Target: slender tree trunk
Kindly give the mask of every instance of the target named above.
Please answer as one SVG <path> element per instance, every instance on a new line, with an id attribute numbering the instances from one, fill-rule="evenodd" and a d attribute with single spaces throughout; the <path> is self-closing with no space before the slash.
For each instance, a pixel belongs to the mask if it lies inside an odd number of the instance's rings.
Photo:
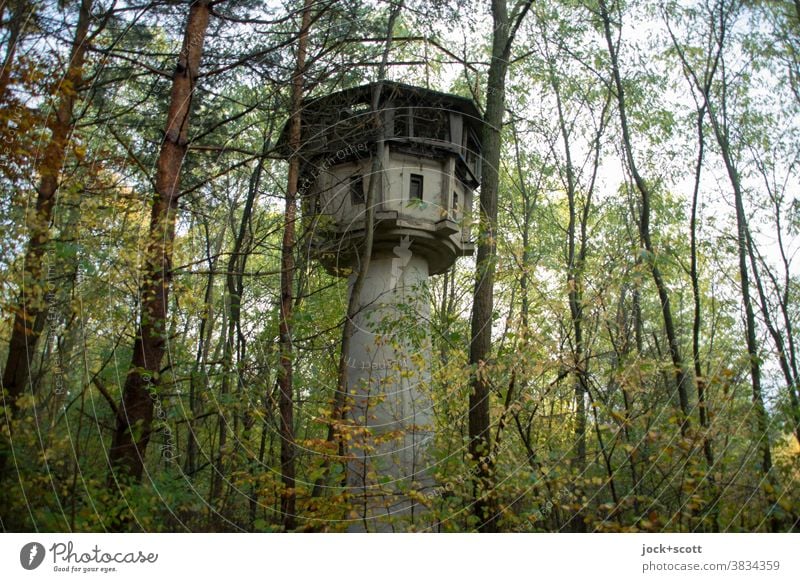
<path id="1" fill-rule="evenodd" d="M 145 453 L 150 438 L 156 392 L 162 358 L 165 352 L 168 299 L 180 183 L 180 172 L 188 146 L 189 121 L 194 89 L 198 75 L 204 41 L 210 15 L 210 0 L 195 0 L 190 6 L 183 43 L 174 74 L 165 134 L 158 157 L 154 197 L 140 295 L 140 323 L 133 349 L 132 363 L 124 386 L 120 411 L 109 453 L 109 461 L 112 468 L 108 485 L 113 488 L 120 477 L 139 481 L 143 474 Z"/>
<path id="2" fill-rule="evenodd" d="M 702 324 L 702 314 L 697 255 L 697 213 L 701 175 L 705 148 L 704 121 L 707 113 L 706 96 L 711 86 L 719 64 L 721 55 L 719 51 L 707 57 L 702 82 L 686 59 L 684 52 L 670 28 L 669 20 L 665 13 L 665 20 L 671 39 L 683 65 L 684 74 L 690 84 L 694 84 L 703 98 L 701 102 L 695 97 L 697 112 L 696 124 L 698 137 L 698 150 L 692 199 L 690 226 L 690 275 L 693 299 L 692 350 L 692 356 L 698 401 L 699 422 L 702 431 L 703 451 L 708 471 L 707 475 L 713 531 L 719 531 L 719 492 L 714 471 L 715 463 L 712 438 L 710 434 L 711 418 L 706 390 L 707 384 L 703 373 L 700 352 L 700 332 Z"/>
<path id="3" fill-rule="evenodd" d="M 790 416 L 794 425 L 793 430 L 796 440 L 800 444 L 800 400 L 796 391 L 799 386 L 796 353 L 792 322 L 789 309 L 790 301 L 789 292 L 791 285 L 790 261 L 786 255 L 783 239 L 783 231 L 781 217 L 781 201 L 783 197 L 770 192 L 775 212 L 775 230 L 783 266 L 784 283 L 782 291 L 776 276 L 758 252 L 748 228 L 747 237 L 748 253 L 754 281 L 758 291 L 762 315 L 766 326 L 776 348 L 780 367 L 787 385 L 790 407 Z M 780 314 L 784 327 L 784 333 L 782 334 L 772 315 L 766 290 L 759 272 L 759 264 L 761 264 L 778 297 Z M 759 169 L 764 177 L 766 189 L 770 189 L 766 171 L 763 167 Z"/>
<path id="4" fill-rule="evenodd" d="M 692 354 L 698 400 L 699 423 L 702 429 L 707 432 L 703 435 L 703 448 L 709 470 L 713 467 L 714 460 L 710 436 L 707 433 L 709 426 L 707 405 L 705 391 L 706 384 L 702 369 L 702 365 L 700 353 L 700 331 L 702 324 L 702 316 L 697 255 L 697 212 L 699 197 L 700 176 L 702 168 L 704 147 L 703 122 L 705 112 L 704 108 L 697 112 L 698 148 L 698 155 L 695 173 L 695 181 L 693 191 L 690 224 L 690 275 L 693 297 Z"/>
<path id="5" fill-rule="evenodd" d="M 9 36 L 7 42 L 6 53 L 3 59 L 2 68 L 0 71 L 0 102 L 3 102 L 9 83 L 14 64 L 18 42 L 20 38 L 25 21 L 24 12 L 27 7 L 24 2 L 15 3 L 11 6 L 9 20 Z M 4 15 L 6 7 L 5 1 L 0 8 L 0 21 Z"/>
<path id="6" fill-rule="evenodd" d="M 237 229 L 233 226 L 235 233 L 234 243 L 227 263 L 226 280 L 226 295 L 227 309 L 223 310 L 222 339 L 219 345 L 222 350 L 223 376 L 220 388 L 220 395 L 224 400 L 230 392 L 231 376 L 234 372 L 234 348 L 237 352 L 236 374 L 238 392 L 242 389 L 242 380 L 241 367 L 244 356 L 245 343 L 241 329 L 241 308 L 244 289 L 243 276 L 251 249 L 252 242 L 248 236 L 255 199 L 258 193 L 263 172 L 264 158 L 270 146 L 269 138 L 265 137 L 262 147 L 261 156 L 250 178 L 247 195 Z M 217 446 L 213 458 L 208 501 L 211 509 L 210 518 L 211 528 L 218 530 L 223 527 L 224 521 L 221 514 L 224 509 L 222 500 L 217 507 L 217 500 L 223 499 L 223 484 L 225 471 L 226 449 L 228 439 L 229 417 L 226 411 L 220 410 L 217 421 Z M 235 213 L 232 209 L 231 216 L 232 225 Z M 267 135 L 272 133 L 273 128 L 271 124 Z M 236 448 L 241 440 L 236 438 Z M 238 423 L 234 422 L 234 434 Z"/>
<path id="7" fill-rule="evenodd" d="M 769 489 L 766 496 L 768 502 L 771 506 L 776 503 L 775 491 L 776 479 L 772 469 L 772 458 L 769 431 L 769 420 L 763 399 L 759 347 L 754 309 L 750 292 L 750 276 L 747 264 L 748 240 L 748 228 L 739 173 L 732 156 L 726 128 L 722 126 L 710 101 L 709 94 L 704 94 L 712 127 L 724 161 L 734 194 L 735 209 L 737 226 L 737 237 L 738 259 L 742 302 L 745 313 L 745 334 L 752 388 L 752 399 L 756 420 L 756 436 L 761 458 L 760 468 Z M 779 521 L 774 515 L 770 519 L 770 528 L 775 532 L 780 528 Z"/>
<path id="8" fill-rule="evenodd" d="M 692 288 L 693 304 L 692 343 L 692 357 L 698 404 L 699 423 L 702 431 L 703 451 L 708 472 L 707 477 L 709 490 L 711 497 L 712 531 L 719 532 L 718 494 L 716 480 L 713 472 L 715 463 L 712 439 L 710 433 L 710 414 L 706 392 L 706 380 L 702 370 L 702 363 L 700 353 L 700 332 L 702 324 L 702 312 L 698 270 L 697 249 L 697 214 L 700 184 L 705 144 L 703 129 L 703 120 L 705 116 L 705 108 L 701 107 L 697 113 L 698 151 L 692 200 L 690 224 L 690 276 Z"/>
<path id="9" fill-rule="evenodd" d="M 584 348 L 582 314 L 582 260 L 577 253 L 577 188 L 573 165 L 569 132 L 563 109 L 559 81 L 552 67 L 549 74 L 551 87 L 555 95 L 559 129 L 563 143 L 565 158 L 566 191 L 568 204 L 567 249 L 566 257 L 567 283 L 567 296 L 573 335 L 573 356 L 572 360 L 574 384 L 575 414 L 574 437 L 574 460 L 578 480 L 581 479 L 586 468 L 586 396 L 588 391 L 584 358 Z M 571 528 L 579 532 L 586 531 L 582 512 L 577 512 L 570 521 Z M 585 254 L 585 240 L 580 240 L 581 254 Z M 576 497 L 581 498 L 582 488 L 578 485 L 576 489 Z"/>
<path id="10" fill-rule="evenodd" d="M 753 270 L 753 280 L 756 285 L 761 306 L 761 313 L 778 354 L 778 362 L 784 377 L 789 395 L 790 414 L 793 426 L 792 431 L 798 443 L 800 443 L 800 401 L 797 396 L 798 379 L 793 357 L 794 353 L 794 342 L 792 338 L 792 328 L 788 310 L 785 306 L 788 302 L 788 295 L 781 300 L 781 308 L 788 341 L 788 348 L 783 336 L 776 326 L 769 309 L 766 291 L 760 277 L 756 260 L 756 250 L 748 228 L 747 241 L 747 247 L 750 258 L 750 266 Z M 787 290 L 789 283 L 789 276 L 786 280 Z M 761 260 L 762 266 L 765 261 Z M 764 265 L 765 270 L 769 269 Z"/>
<path id="11" fill-rule="evenodd" d="M 531 6 L 530 0 L 522 4 L 512 23 L 505 0 L 492 0 L 493 36 L 486 94 L 486 106 L 482 135 L 482 149 L 479 230 L 476 261 L 476 278 L 471 319 L 471 336 L 469 362 L 472 372 L 468 419 L 469 455 L 475 466 L 473 485 L 473 511 L 478 520 L 478 531 L 492 532 L 497 530 L 496 515 L 491 502 L 492 477 L 493 467 L 488 455 L 491 450 L 490 417 L 490 385 L 487 366 L 491 350 L 494 279 L 496 256 L 497 216 L 502 125 L 505 108 L 505 84 L 512 44 L 519 25 Z"/>
<path id="12" fill-rule="evenodd" d="M 480 229 L 477 248 L 476 267 L 477 272 L 471 320 L 471 337 L 469 363 L 474 370 L 471 380 L 472 389 L 469 398 L 468 428 L 470 457 L 475 466 L 476 478 L 473 485 L 474 512 L 479 521 L 478 531 L 492 532 L 497 529 L 489 497 L 491 486 L 491 468 L 486 461 L 491 447 L 490 438 L 490 386 L 486 366 L 491 348 L 494 278 L 496 251 L 497 196 L 499 185 L 499 170 L 502 124 L 505 105 L 505 79 L 508 63 L 505 51 L 508 32 L 508 14 L 505 0 L 492 0 L 492 10 L 494 27 L 492 55 L 489 73 L 482 145 L 482 180 L 480 192 Z"/>
<path id="13" fill-rule="evenodd" d="M 737 230 L 738 262 L 743 306 L 745 313 L 745 335 L 751 379 L 753 408 L 755 412 L 757 444 L 761 458 L 760 468 L 766 482 L 767 501 L 771 506 L 776 503 L 775 491 L 778 482 L 772 470 L 772 459 L 769 432 L 769 418 L 764 404 L 761 383 L 761 373 L 755 317 L 750 291 L 750 275 L 748 267 L 749 233 L 740 176 L 730 147 L 725 90 L 728 82 L 724 65 L 723 51 L 727 37 L 728 17 L 738 8 L 734 2 L 728 6 L 723 3 L 710 16 L 717 21 L 713 41 L 717 49 L 713 59 L 714 65 L 705 81 L 701 84 L 673 35 L 673 44 L 677 49 L 682 62 L 703 97 L 702 104 L 705 108 L 733 190 Z M 711 79 L 717 68 L 720 63 L 722 91 L 719 105 L 723 115 L 721 119 L 711 95 Z M 779 522 L 774 515 L 770 519 L 770 528 L 775 532 L 779 527 Z"/>
<path id="14" fill-rule="evenodd" d="M 800 444 L 800 408 L 795 390 L 797 383 L 790 364 L 785 343 L 781 334 L 774 324 L 767 297 L 759 272 L 754 243 L 748 228 L 746 233 L 748 254 L 754 282 L 758 291 L 762 317 L 769 333 L 773 340 L 777 352 L 779 365 L 787 385 L 791 407 L 790 414 L 793 425 L 793 432 L 796 439 Z"/>
<path id="15" fill-rule="evenodd" d="M 190 378 L 189 411 L 190 415 L 187 421 L 187 433 L 186 460 L 184 466 L 185 473 L 192 477 L 197 469 L 197 462 L 198 446 L 195 420 L 203 413 L 199 405 L 199 395 L 201 390 L 207 389 L 208 385 L 206 368 L 214 327 L 215 316 L 214 311 L 214 283 L 220 249 L 225 237 L 225 229 L 221 227 L 212 248 L 208 226 L 208 221 L 204 219 L 203 227 L 205 231 L 206 247 L 206 260 L 208 271 L 204 296 L 203 311 L 198 331 L 198 340 L 195 361 Z"/>
<path id="16" fill-rule="evenodd" d="M 577 468 L 581 472 L 586 468 L 586 412 L 585 399 L 587 392 L 584 361 L 584 349 L 582 311 L 582 266 L 576 252 L 577 209 L 575 176 L 572 164 L 570 142 L 567 127 L 562 108 L 560 95 L 556 80 L 552 80 L 556 94 L 559 124 L 565 149 L 568 209 L 569 221 L 567 231 L 567 291 L 573 335 L 573 346 L 574 386 L 576 406 L 575 437 L 575 460 Z M 582 251 L 586 243 L 581 240 Z"/>
<path id="17" fill-rule="evenodd" d="M 87 37 L 90 25 L 92 0 L 82 0 L 74 38 L 65 75 L 57 89 L 57 103 L 54 115 L 48 116 L 47 123 L 51 136 L 42 156 L 38 160 L 37 170 L 39 181 L 35 208 L 28 221 L 29 237 L 23 263 L 23 278 L 18 302 L 13 311 L 14 317 L 8 353 L 2 379 L 2 389 L 6 390 L 8 400 L 2 399 L 7 411 L 5 421 L 10 430 L 10 422 L 17 412 L 17 400 L 23 393 L 31 380 L 31 363 L 42 328 L 33 324 L 38 320 L 43 322 L 47 309 L 47 305 L 44 291 L 47 274 L 43 272 L 44 255 L 51 240 L 50 228 L 61 175 L 75 122 L 73 114 L 78 95 L 77 89 L 81 84 Z M 4 476 L 8 457 L 7 443 L 0 443 L 0 481 Z"/>
<path id="18" fill-rule="evenodd" d="M 222 514 L 224 510 L 222 497 L 229 417 L 230 409 L 227 405 L 219 404 L 217 419 L 217 445 L 213 457 L 209 491 L 208 506 L 210 511 L 209 518 L 210 527 L 218 532 L 223 526 Z M 231 291 L 231 279 L 229 270 L 228 285 L 228 311 L 223 328 L 222 345 L 222 362 L 223 374 L 219 392 L 220 401 L 227 401 L 230 390 L 230 380 L 233 373 L 233 350 L 235 326 L 235 322 L 239 315 L 238 311 L 240 298 L 237 290 Z"/>
<path id="19" fill-rule="evenodd" d="M 341 347 L 337 370 L 337 384 L 332 406 L 332 412 L 327 437 L 329 443 L 336 441 L 340 461 L 345 462 L 345 442 L 341 430 L 347 402 L 348 385 L 347 380 L 351 339 L 355 331 L 355 318 L 361 308 L 359 301 L 371 260 L 374 235 L 375 213 L 375 197 L 377 193 L 377 180 L 371 179 L 367 188 L 365 203 L 365 235 L 358 264 L 359 268 L 351 289 L 342 334 Z M 381 159 L 377 152 L 383 147 L 382 143 L 385 132 L 379 110 L 382 88 L 378 82 L 373 89 L 371 97 L 371 109 L 378 142 L 370 170 L 370 176 L 380 176 L 382 171 Z M 400 0 L 393 7 L 388 19 L 385 44 L 378 72 L 378 81 L 384 80 L 394 36 L 394 26 L 404 6 L 404 0 Z M 321 495 L 323 480 L 322 476 L 314 485 L 312 497 Z M 342 484 L 346 483 L 346 467 L 342 475 Z"/>
<path id="20" fill-rule="evenodd" d="M 640 320 L 638 313 L 638 292 L 635 287 L 632 292 L 631 307 L 630 314 L 625 308 L 627 289 L 623 284 L 618 302 L 616 316 L 616 334 L 612 331 L 609 323 L 608 328 L 614 349 L 612 360 L 612 370 L 618 369 L 621 363 L 628 360 L 631 350 L 631 343 L 630 332 L 633 331 L 633 342 L 636 348 L 637 359 L 641 357 L 642 347 Z M 625 381 L 617 382 L 616 373 L 611 373 L 610 388 L 619 388 L 623 399 L 624 413 L 622 427 L 622 433 L 626 446 L 626 455 L 631 477 L 631 488 L 633 495 L 633 507 L 635 514 L 639 515 L 639 499 L 641 495 L 641 485 L 637 469 L 637 460 L 636 447 L 641 444 L 635 437 L 631 428 L 633 417 L 633 398 Z M 614 341 L 615 334 L 618 339 Z"/>
<path id="21" fill-rule="evenodd" d="M 681 352 L 672 314 L 668 289 L 656 261 L 656 254 L 652 241 L 649 227 L 652 195 L 649 187 L 639 172 L 634 158 L 631 135 L 628 122 L 625 95 L 619 69 L 618 50 L 613 41 L 611 28 L 612 20 L 605 0 L 599 0 L 599 5 L 605 37 L 610 58 L 623 138 L 623 144 L 627 163 L 641 199 L 641 209 L 638 223 L 639 235 L 647 254 L 647 262 L 659 297 L 664 325 L 669 347 L 669 351 L 673 366 L 681 419 L 681 434 L 686 436 L 689 426 L 688 384 L 690 379 Z"/>
<path id="22" fill-rule="evenodd" d="M 281 500 L 281 512 L 284 530 L 294 529 L 296 505 L 295 480 L 295 446 L 294 423 L 292 323 L 294 274 L 295 268 L 294 260 L 296 203 L 300 162 L 299 156 L 293 155 L 289 163 L 287 191 L 285 205 L 283 239 L 282 243 L 280 317 L 279 329 L 280 361 L 278 373 L 281 449 L 281 479 L 284 487 Z M 299 36 L 296 61 L 292 82 L 291 108 L 288 143 L 291 152 L 297 152 L 301 145 L 301 120 L 306 56 L 311 15 L 312 0 L 305 0 L 302 15 L 302 22 Z"/>

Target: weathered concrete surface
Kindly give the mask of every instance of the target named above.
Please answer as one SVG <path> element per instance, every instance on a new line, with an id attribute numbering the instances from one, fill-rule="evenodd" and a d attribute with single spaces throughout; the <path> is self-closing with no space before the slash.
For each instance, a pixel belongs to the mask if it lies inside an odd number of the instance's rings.
<path id="1" fill-rule="evenodd" d="M 428 265 L 424 258 L 414 255 L 412 240 L 399 241 L 391 256 L 379 256 L 372 259 L 364 282 L 348 364 L 349 418 L 354 425 L 349 442 L 348 484 L 350 489 L 353 524 L 349 531 L 406 531 L 410 529 L 426 529 L 425 509 L 407 493 L 412 490 L 423 496 L 433 487 L 428 450 L 433 438 L 433 413 L 430 392 L 430 373 L 429 298 L 427 293 Z M 356 274 L 350 280 L 351 289 Z"/>

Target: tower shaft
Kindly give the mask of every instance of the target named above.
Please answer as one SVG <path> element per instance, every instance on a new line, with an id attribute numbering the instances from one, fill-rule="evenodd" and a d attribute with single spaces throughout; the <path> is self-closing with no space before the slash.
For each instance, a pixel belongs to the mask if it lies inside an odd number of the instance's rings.
<path id="1" fill-rule="evenodd" d="M 351 339 L 347 378 L 352 429 L 349 451 L 348 476 L 353 522 L 350 531 L 405 531 L 411 526 L 425 528 L 424 507 L 415 498 L 426 495 L 433 486 L 428 450 L 433 437 L 433 416 L 429 364 L 431 347 L 429 329 L 428 264 L 424 257 L 413 254 L 413 243 L 406 239 L 396 246 L 392 255 L 380 255 L 372 259 L 357 303 L 359 310 L 354 320 L 355 331 Z M 352 274 L 350 281 L 351 293 L 356 275 Z"/>

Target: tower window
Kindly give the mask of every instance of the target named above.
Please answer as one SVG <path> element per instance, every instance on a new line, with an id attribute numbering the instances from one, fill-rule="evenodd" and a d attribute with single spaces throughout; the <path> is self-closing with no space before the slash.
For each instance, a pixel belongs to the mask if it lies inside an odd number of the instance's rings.
<path id="1" fill-rule="evenodd" d="M 364 204 L 365 202 L 364 188 L 363 181 L 363 177 L 360 175 L 350 176 L 349 189 L 350 189 L 351 205 Z"/>
<path id="2" fill-rule="evenodd" d="M 466 162 L 475 177 L 479 177 L 480 171 L 480 158 L 481 152 L 478 140 L 474 133 L 470 130 L 466 143 Z"/>
<path id="3" fill-rule="evenodd" d="M 458 205 L 458 196 L 457 192 L 454 191 L 452 194 L 452 207 L 453 211 L 457 211 L 459 206 Z"/>
<path id="4" fill-rule="evenodd" d="M 423 176 L 418 174 L 410 174 L 410 183 L 409 196 L 411 200 L 423 200 Z"/>

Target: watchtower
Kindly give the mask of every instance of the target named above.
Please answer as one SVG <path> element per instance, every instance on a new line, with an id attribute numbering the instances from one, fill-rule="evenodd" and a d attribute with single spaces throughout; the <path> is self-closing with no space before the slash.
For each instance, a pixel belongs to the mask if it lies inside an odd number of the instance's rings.
<path id="1" fill-rule="evenodd" d="M 331 274 L 350 277 L 350 295 L 359 270 L 366 225 L 366 203 L 371 192 L 374 215 L 372 255 L 358 299 L 354 333 L 350 340 L 347 380 L 348 418 L 354 429 L 349 444 L 348 484 L 351 489 L 354 524 L 351 531 L 424 528 L 424 506 L 416 501 L 434 486 L 426 451 L 433 436 L 433 413 L 430 392 L 430 347 L 428 277 L 448 270 L 459 256 L 473 254 L 469 225 L 473 194 L 480 181 L 480 115 L 472 100 L 405 84 L 382 81 L 377 111 L 371 105 L 375 84 L 367 84 L 305 102 L 302 120 L 300 187 L 304 216 L 312 230 L 310 252 Z M 288 155 L 284 133 L 282 152 Z"/>

